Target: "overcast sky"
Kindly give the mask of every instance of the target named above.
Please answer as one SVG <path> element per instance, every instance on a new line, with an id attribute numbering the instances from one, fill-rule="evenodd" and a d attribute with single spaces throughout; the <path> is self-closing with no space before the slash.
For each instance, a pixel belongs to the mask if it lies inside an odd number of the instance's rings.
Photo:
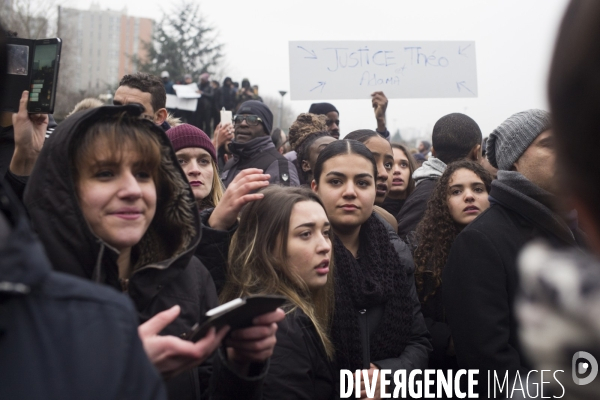
<path id="1" fill-rule="evenodd" d="M 238 81 L 246 77 L 260 86 L 261 95 L 279 96 L 278 90 L 289 90 L 289 65 L 288 42 L 294 40 L 471 40 L 476 41 L 479 97 L 471 99 L 390 99 L 387 113 L 389 130 L 393 133 L 398 128 L 414 127 L 429 135 L 434 124 L 441 116 L 453 112 L 464 112 L 478 122 L 485 137 L 510 114 L 530 108 L 547 108 L 546 95 L 547 72 L 556 34 L 567 0 L 346 0 L 236 0 L 218 1 L 199 1 L 202 12 L 219 32 L 220 41 L 225 44 L 227 75 Z M 340 111 L 342 135 L 359 128 L 376 128 L 370 99 L 360 100 L 331 100 Z M 168 10 L 170 1 L 148 0 L 130 0 L 126 2 L 128 15 L 160 19 L 163 9 Z M 96 1 L 103 8 L 121 10 L 124 2 L 120 0 Z M 306 112 L 311 101 L 290 101 L 296 112 Z M 88 8 L 92 1 L 85 0 L 76 2 L 78 8 Z M 284 99 L 289 104 L 289 94 Z"/>

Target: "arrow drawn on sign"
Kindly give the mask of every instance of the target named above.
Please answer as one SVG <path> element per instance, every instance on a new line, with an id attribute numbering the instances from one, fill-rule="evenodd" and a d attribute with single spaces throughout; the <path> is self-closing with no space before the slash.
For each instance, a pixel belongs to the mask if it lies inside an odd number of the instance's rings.
<path id="1" fill-rule="evenodd" d="M 321 88 L 320 92 L 322 93 L 324 87 L 326 83 L 327 82 L 319 82 L 319 85 L 308 91 L 312 92 L 320 87 Z"/>
<path id="2" fill-rule="evenodd" d="M 466 47 L 462 48 L 459 46 L 458 50 L 458 54 L 463 56 L 467 57 L 466 54 L 463 54 L 464 51 L 468 49 L 471 45 L 472 44 L 468 44 Z"/>
<path id="3" fill-rule="evenodd" d="M 311 55 L 307 57 L 303 57 L 306 59 L 317 59 L 317 57 L 316 53 L 312 50 L 308 50 L 301 46 L 296 46 L 299 48 L 307 52 L 307 53 Z"/>
<path id="4" fill-rule="evenodd" d="M 470 90 L 465 84 L 465 81 L 460 81 L 462 82 L 456 82 L 456 85 L 459 92 L 461 92 L 461 87 L 466 90 L 472 94 L 476 94 Z"/>

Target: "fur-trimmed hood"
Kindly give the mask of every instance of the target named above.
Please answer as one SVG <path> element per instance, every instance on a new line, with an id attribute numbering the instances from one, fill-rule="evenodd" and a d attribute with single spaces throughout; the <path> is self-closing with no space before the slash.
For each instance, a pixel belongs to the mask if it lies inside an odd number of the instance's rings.
<path id="1" fill-rule="evenodd" d="M 93 234 L 84 218 L 77 199 L 71 164 L 73 142 L 75 137 L 85 132 L 90 125 L 107 117 L 125 112 L 133 116 L 141 115 L 141 108 L 136 105 L 121 106 L 106 106 L 73 115 L 59 125 L 54 133 L 45 143 L 29 181 L 24 196 L 24 201 L 35 227 L 41 238 L 54 269 L 108 284 L 120 289 L 117 264 L 118 252 Z M 146 233 L 138 244 L 132 248 L 133 278 L 138 271 L 152 269 L 151 274 L 144 274 L 144 285 L 160 286 L 171 281 L 187 266 L 200 239 L 201 230 L 195 200 L 187 179 L 177 161 L 169 140 L 163 131 L 149 121 L 140 119 L 140 124 L 147 124 L 162 144 L 162 153 L 157 190 L 158 203 L 155 216 Z M 152 277 L 148 283 L 148 276 Z"/>

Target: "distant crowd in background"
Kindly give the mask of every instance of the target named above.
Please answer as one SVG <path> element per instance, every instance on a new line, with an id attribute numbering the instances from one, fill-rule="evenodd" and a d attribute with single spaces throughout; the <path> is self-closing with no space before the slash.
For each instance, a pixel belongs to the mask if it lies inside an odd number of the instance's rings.
<path id="1" fill-rule="evenodd" d="M 286 131 L 273 125 L 273 113 L 246 79 L 238 89 L 229 77 L 221 87 L 206 74 L 200 75 L 198 110 L 183 115 L 165 107 L 173 86 L 169 77 L 138 73 L 123 76 L 109 106 L 87 98 L 59 125 L 49 115 L 27 113 L 28 91 L 22 93 L 18 113 L 1 112 L 0 163 L 0 399 L 334 399 L 342 397 L 344 371 L 350 371 L 359 382 L 349 395 L 354 398 L 388 398 L 396 389 L 404 397 L 422 398 L 424 389 L 440 398 L 453 398 L 458 392 L 423 375 L 425 368 L 452 374 L 460 370 L 479 370 L 474 391 L 482 398 L 547 398 L 592 399 L 600 394 L 596 360 L 600 358 L 600 208 L 598 115 L 600 111 L 600 1 L 572 0 L 563 19 L 550 69 L 549 110 L 527 109 L 506 117 L 485 139 L 476 120 L 460 112 L 443 115 L 434 123 L 430 141 L 420 141 L 414 149 L 391 141 L 386 124 L 387 98 L 381 90 L 371 93 L 372 119 L 361 129 L 341 134 L 340 112 L 332 102 L 313 103 Z M 195 338 L 196 327 L 221 305 L 244 297 L 283 296 L 284 304 L 241 325 L 242 315 Z M 418 375 L 412 387 L 379 374 L 383 371 Z M 214 119 L 221 107 L 232 111 L 232 122 Z M 6 68 L 4 33 L 0 37 L 0 68 Z M 466 393 L 467 375 L 452 381 Z M 360 376 L 375 380 L 374 388 Z"/>
<path id="2" fill-rule="evenodd" d="M 249 80 L 245 78 L 242 80 L 241 87 L 239 82 L 233 82 L 230 77 L 226 77 L 221 85 L 219 81 L 210 79 L 210 73 L 203 73 L 198 78 L 197 84 L 199 92 L 201 96 L 197 103 L 197 107 L 195 111 L 188 111 L 172 109 L 168 109 L 168 111 L 185 122 L 201 129 L 211 136 L 215 128 L 220 122 L 220 111 L 224 109 L 235 113 L 241 104 L 248 100 L 254 100 L 263 101 L 259 94 L 259 89 L 258 85 L 251 85 Z M 194 83 L 192 75 L 186 74 L 182 80 L 176 81 L 172 80 L 168 71 L 163 71 L 160 76 L 164 84 L 165 88 L 167 94 L 176 94 L 173 85 L 178 84 L 188 85 Z"/>

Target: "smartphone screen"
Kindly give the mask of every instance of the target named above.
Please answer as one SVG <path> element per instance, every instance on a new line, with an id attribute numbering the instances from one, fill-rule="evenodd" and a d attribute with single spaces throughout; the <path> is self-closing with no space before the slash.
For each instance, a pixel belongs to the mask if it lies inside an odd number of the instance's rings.
<path id="1" fill-rule="evenodd" d="M 37 41 L 34 50 L 29 98 L 28 111 L 32 113 L 52 113 L 54 109 L 60 50 L 60 39 L 51 39 L 47 40 Z"/>

